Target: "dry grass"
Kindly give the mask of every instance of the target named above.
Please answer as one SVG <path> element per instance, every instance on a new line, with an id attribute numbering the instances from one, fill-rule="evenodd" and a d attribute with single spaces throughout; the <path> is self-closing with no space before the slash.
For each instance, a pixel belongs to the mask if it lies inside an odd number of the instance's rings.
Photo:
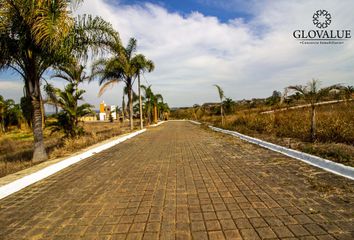
<path id="1" fill-rule="evenodd" d="M 199 112 L 195 115 L 191 109 L 180 111 L 174 117 L 184 116 L 182 118 L 196 119 L 220 127 L 233 130 L 278 144 L 336 161 L 347 165 L 354 166 L 354 102 L 336 104 L 319 106 L 316 111 L 317 135 L 317 139 L 315 143 L 309 142 L 310 138 L 310 113 L 308 108 L 302 109 L 296 109 L 268 114 L 260 114 L 261 108 L 249 110 L 238 111 L 234 114 L 228 115 L 224 126 L 221 126 L 221 117 Z"/>
<path id="2" fill-rule="evenodd" d="M 45 141 L 45 145 L 50 159 L 55 159 L 55 158 L 68 156 L 82 149 L 107 139 L 129 132 L 128 125 L 127 123 L 123 128 L 118 122 L 113 123 L 107 122 L 88 122 L 84 124 L 85 133 L 86 134 L 76 139 L 63 139 L 63 134 L 59 133 L 55 133 L 51 135 L 49 129 L 45 129 L 44 133 Z M 31 161 L 33 150 L 33 136 L 30 130 L 14 130 L 4 135 L 0 136 L 0 177 L 25 169 L 33 165 Z"/>

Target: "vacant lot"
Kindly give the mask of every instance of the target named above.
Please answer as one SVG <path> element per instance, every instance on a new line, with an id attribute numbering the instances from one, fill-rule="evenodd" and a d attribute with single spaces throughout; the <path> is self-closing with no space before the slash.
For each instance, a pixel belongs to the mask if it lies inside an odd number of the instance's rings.
<path id="1" fill-rule="evenodd" d="M 82 136 L 76 139 L 63 139 L 63 134 L 59 133 L 53 133 L 52 135 L 50 130 L 46 128 L 44 131 L 45 139 L 45 145 L 50 159 L 67 156 L 78 151 L 83 148 L 87 147 L 103 140 L 119 135 L 123 134 L 129 131 L 127 123 L 123 128 L 119 122 L 109 123 L 111 122 L 89 122 L 84 123 L 85 135 Z M 33 153 L 33 136 L 31 130 L 17 130 L 17 129 L 0 136 L 0 177 L 13 173 L 32 166 L 31 158 Z"/>
<path id="2" fill-rule="evenodd" d="M 336 161 L 347 165 L 354 166 L 354 101 L 348 103 L 344 103 L 329 105 L 318 106 L 316 110 L 316 142 L 310 143 L 310 108 L 296 109 L 265 114 L 259 113 L 264 109 L 239 110 L 232 114 L 226 116 L 226 121 L 224 126 L 221 125 L 221 117 L 218 115 L 212 115 L 201 110 L 193 111 L 187 109 L 177 113 L 185 118 L 195 119 L 216 126 L 236 131 L 288 147 Z"/>

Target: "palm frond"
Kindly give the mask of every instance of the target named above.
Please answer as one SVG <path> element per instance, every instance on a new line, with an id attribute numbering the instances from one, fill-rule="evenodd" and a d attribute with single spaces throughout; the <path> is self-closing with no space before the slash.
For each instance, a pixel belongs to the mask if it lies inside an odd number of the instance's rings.
<path id="1" fill-rule="evenodd" d="M 99 97 L 103 95 L 103 94 L 108 88 L 112 88 L 112 87 L 120 82 L 118 79 L 112 79 L 108 81 L 103 84 L 100 89 L 98 95 Z"/>
<path id="2" fill-rule="evenodd" d="M 224 91 L 223 90 L 219 85 L 215 84 L 213 85 L 217 88 L 220 100 L 222 101 L 224 98 Z"/>

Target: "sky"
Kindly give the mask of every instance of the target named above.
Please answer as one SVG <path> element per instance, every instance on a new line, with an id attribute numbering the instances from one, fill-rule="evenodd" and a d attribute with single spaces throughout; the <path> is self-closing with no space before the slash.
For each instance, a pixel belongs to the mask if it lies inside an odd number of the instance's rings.
<path id="1" fill-rule="evenodd" d="M 220 85 L 224 90 L 226 96 L 236 100 L 267 97 L 275 90 L 281 91 L 289 85 L 305 84 L 313 78 L 320 80 L 323 86 L 340 83 L 344 85 L 354 85 L 354 39 L 347 40 L 343 45 L 303 45 L 293 38 L 293 31 L 299 29 L 316 29 L 312 22 L 312 16 L 316 10 L 325 9 L 332 14 L 332 24 L 326 29 L 347 29 L 353 32 L 354 24 L 354 1 L 350 0 L 271 0 L 264 1 L 248 0 L 183 0 L 169 1 L 149 0 L 85 0 L 75 14 L 90 14 L 101 17 L 110 22 L 119 33 L 125 46 L 131 36 L 137 39 L 138 47 L 137 51 L 155 62 L 156 69 L 151 73 L 146 73 L 141 82 L 146 85 L 151 84 L 154 92 L 162 94 L 165 101 L 172 107 L 179 107 L 218 101 L 218 94 L 214 84 Z M 123 84 L 117 85 L 106 91 L 102 97 L 97 96 L 99 86 L 96 81 L 82 86 L 86 91 L 84 96 L 86 101 L 96 106 L 103 100 L 108 104 L 121 105 Z M 23 93 L 23 82 L 18 75 L 6 71 L 0 73 L 0 94 L 7 98 L 14 98 L 17 102 Z M 59 80 L 52 80 L 46 76 L 50 82 L 62 88 L 65 83 Z M 94 59 L 90 59 L 87 64 L 89 74 L 89 66 Z"/>

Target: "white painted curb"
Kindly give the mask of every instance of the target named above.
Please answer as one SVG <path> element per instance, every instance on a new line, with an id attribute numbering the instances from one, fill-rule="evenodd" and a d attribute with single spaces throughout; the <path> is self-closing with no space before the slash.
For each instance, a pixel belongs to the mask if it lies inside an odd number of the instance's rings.
<path id="1" fill-rule="evenodd" d="M 0 199 L 4 198 L 26 187 L 47 177 L 84 159 L 94 155 L 95 154 L 105 150 L 142 133 L 146 131 L 146 128 L 141 130 L 137 131 L 121 137 L 121 138 L 116 139 L 95 148 L 89 150 L 81 154 L 71 157 L 42 169 L 36 172 L 14 181 L 10 183 L 0 187 Z"/>
<path id="2" fill-rule="evenodd" d="M 201 125 L 201 123 L 196 121 L 190 120 L 188 121 L 190 122 L 197 125 Z"/>
<path id="3" fill-rule="evenodd" d="M 298 151 L 281 146 L 271 143 L 255 138 L 239 133 L 235 131 L 231 131 L 218 128 L 211 126 L 209 126 L 212 130 L 235 136 L 241 139 L 263 147 L 280 153 L 285 155 L 302 161 L 311 165 L 322 169 L 329 172 L 345 177 L 349 179 L 354 180 L 354 168 L 338 163 L 309 154 Z"/>
<path id="4" fill-rule="evenodd" d="M 161 121 L 157 123 L 149 126 L 150 127 L 156 127 L 166 122 L 167 121 Z"/>

